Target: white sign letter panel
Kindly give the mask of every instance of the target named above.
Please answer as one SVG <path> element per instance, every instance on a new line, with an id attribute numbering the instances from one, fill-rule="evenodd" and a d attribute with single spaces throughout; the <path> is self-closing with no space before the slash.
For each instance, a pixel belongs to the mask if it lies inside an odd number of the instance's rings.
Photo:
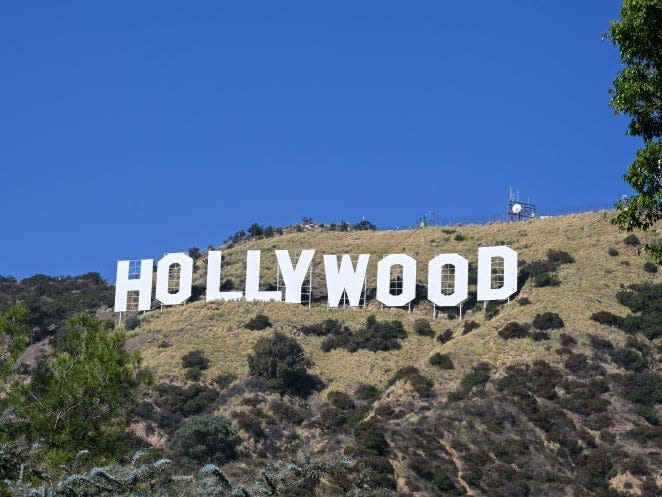
<path id="1" fill-rule="evenodd" d="M 505 300 L 517 291 L 517 252 L 506 246 L 498 246 L 494 247 L 483 247 L 478 249 L 478 271 L 477 300 L 482 301 Z M 504 264 L 504 283 L 501 288 L 493 289 L 491 287 L 492 257 L 499 257 L 503 258 Z"/>
<path id="2" fill-rule="evenodd" d="M 355 307 L 359 306 L 362 291 L 366 275 L 370 254 L 360 254 L 359 257 L 356 270 L 354 270 L 350 256 L 347 254 L 343 254 L 339 270 L 338 265 L 337 255 L 323 255 L 329 307 L 338 307 L 344 290 L 346 292 L 350 306 Z"/>
<path id="3" fill-rule="evenodd" d="M 292 303 L 301 303 L 301 289 L 316 250 L 308 249 L 302 251 L 295 269 L 292 265 L 288 250 L 275 250 L 279 268 L 285 284 L 285 302 Z"/>
<path id="4" fill-rule="evenodd" d="M 191 295 L 192 285 L 193 261 L 191 257 L 184 253 L 172 253 L 165 256 L 157 263 L 156 298 L 165 305 L 177 305 L 182 303 L 188 299 Z M 168 293 L 170 267 L 175 264 L 180 264 L 180 269 L 178 286 L 178 290 L 175 294 Z"/>
<path id="5" fill-rule="evenodd" d="M 456 306 L 468 298 L 468 272 L 469 264 L 468 260 L 458 254 L 443 254 L 435 257 L 429 262 L 428 269 L 428 299 L 438 306 L 446 307 L 451 306 Z M 454 292 L 449 295 L 443 294 L 441 283 L 442 268 L 446 265 L 452 265 L 454 268 Z"/>
<path id="6" fill-rule="evenodd" d="M 405 306 L 415 298 L 416 288 L 416 260 L 405 254 L 390 254 L 378 262 L 377 275 L 377 300 L 386 306 L 393 307 Z M 395 265 L 399 265 L 403 267 L 402 284 L 402 293 L 398 295 L 394 295 L 390 293 L 391 275 L 391 268 Z"/>
<path id="7" fill-rule="evenodd" d="M 278 301 L 282 300 L 282 291 L 259 291 L 261 250 L 247 250 L 247 256 L 246 279 L 246 301 Z"/>
<path id="8" fill-rule="evenodd" d="M 242 292 L 238 291 L 234 291 L 224 292 L 220 291 L 221 276 L 222 252 L 221 250 L 215 251 L 210 250 L 208 253 L 208 267 L 206 293 L 206 302 L 220 300 L 226 301 L 233 300 L 238 300 L 242 298 Z"/>
<path id="9" fill-rule="evenodd" d="M 152 281 L 153 259 L 143 259 L 141 263 L 140 277 L 136 279 L 129 279 L 129 260 L 118 261 L 116 276 L 116 284 L 114 308 L 115 312 L 125 312 L 127 309 L 127 295 L 129 291 L 139 291 L 139 301 L 138 310 L 144 311 L 150 310 L 151 304 Z"/>

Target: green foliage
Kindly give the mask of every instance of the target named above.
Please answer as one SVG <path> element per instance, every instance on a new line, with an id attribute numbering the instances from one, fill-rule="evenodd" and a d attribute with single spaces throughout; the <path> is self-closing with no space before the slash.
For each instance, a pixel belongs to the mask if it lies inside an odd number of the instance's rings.
<path id="1" fill-rule="evenodd" d="M 536 314 L 532 322 L 533 327 L 539 330 L 559 329 L 564 327 L 564 323 L 561 317 L 557 313 L 551 312 L 545 312 L 541 314 Z"/>
<path id="2" fill-rule="evenodd" d="M 272 326 L 272 325 L 267 315 L 259 314 L 249 320 L 245 327 L 246 328 L 253 331 L 257 331 L 265 329 Z"/>
<path id="3" fill-rule="evenodd" d="M 463 335 L 465 335 L 476 329 L 480 327 L 480 325 L 476 322 L 472 320 L 468 320 L 464 322 L 463 327 Z"/>
<path id="4" fill-rule="evenodd" d="M 307 369 L 312 366 L 312 361 L 306 357 L 302 348 L 296 340 L 276 331 L 272 336 L 259 338 L 253 348 L 253 353 L 247 357 L 250 375 L 268 380 L 270 388 L 284 393 L 288 392 L 297 395 L 306 396 L 319 386 L 316 380 L 307 373 Z"/>
<path id="5" fill-rule="evenodd" d="M 624 66 L 615 79 L 611 93 L 611 105 L 617 114 L 627 114 L 631 120 L 627 131 L 630 135 L 643 137 L 644 147 L 637 151 L 635 158 L 624 177 L 637 194 L 617 203 L 618 212 L 616 222 L 620 228 L 629 231 L 636 229 L 649 230 L 662 216 L 662 144 L 662 45 L 662 4 L 657 0 L 624 0 L 620 13 L 621 19 L 611 23 L 608 35 L 613 44 L 619 47 L 621 60 Z M 658 263 L 662 263 L 662 244 L 648 244 L 644 247 Z"/>
<path id="6" fill-rule="evenodd" d="M 529 330 L 530 326 L 527 324 L 522 324 L 515 322 L 508 322 L 498 333 L 499 336 L 507 340 L 515 338 L 523 338 L 529 336 Z"/>
<path id="7" fill-rule="evenodd" d="M 419 335 L 423 336 L 434 337 L 434 332 L 430 326 L 430 322 L 426 319 L 416 319 L 414 323 L 414 331 Z"/>
<path id="8" fill-rule="evenodd" d="M 649 284 L 642 285 L 631 285 L 628 289 L 617 293 L 616 297 L 619 302 L 630 309 L 634 314 L 626 317 L 621 320 L 618 325 L 621 329 L 627 333 L 640 333 L 652 341 L 662 335 L 662 328 L 659 323 L 662 323 L 662 284 L 653 285 Z"/>
<path id="9" fill-rule="evenodd" d="M 608 255 L 612 257 L 615 257 L 619 255 L 619 253 L 617 249 L 613 247 L 610 247 L 608 250 Z"/>
<path id="10" fill-rule="evenodd" d="M 446 343 L 453 339 L 453 332 L 451 329 L 447 329 L 447 330 L 441 333 L 437 336 L 437 340 L 441 343 Z"/>
<path id="11" fill-rule="evenodd" d="M 407 334 L 401 322 L 396 320 L 378 322 L 373 314 L 367 318 L 365 326 L 354 333 L 345 327 L 335 334 L 330 335 L 322 342 L 321 347 L 323 351 L 327 352 L 335 348 L 344 348 L 351 352 L 355 352 L 360 349 L 365 349 L 373 351 L 386 351 L 400 349 L 401 345 L 400 340 L 406 338 Z"/>
<path id="12" fill-rule="evenodd" d="M 612 313 L 607 311 L 599 311 L 592 314 L 591 317 L 592 320 L 604 325 L 617 327 L 622 326 L 623 318 Z"/>
<path id="13" fill-rule="evenodd" d="M 457 233 L 456 235 L 455 233 L 454 240 L 457 241 L 463 241 L 467 239 L 466 236 L 461 234 L 462 233 Z"/>
<path id="14" fill-rule="evenodd" d="M 437 352 L 429 358 L 429 364 L 437 367 L 443 370 L 454 369 L 454 365 L 452 360 L 449 355 Z"/>
<path id="15" fill-rule="evenodd" d="M 42 275 L 37 275 L 17 281 L 14 277 L 0 277 L 0 313 L 5 312 L 17 302 L 27 309 L 27 313 L 24 318 L 24 324 L 32 333 L 32 340 L 36 341 L 53 334 L 58 330 L 66 330 L 66 319 L 86 310 L 92 314 L 99 308 L 107 308 L 113 306 L 114 290 L 113 286 L 108 284 L 98 273 L 88 273 L 80 276 L 70 277 L 53 277 Z"/>
<path id="16" fill-rule="evenodd" d="M 27 420 L 30 438 L 44 440 L 49 447 L 73 452 L 82 445 L 92 447 L 111 454 L 119 447 L 122 432 L 126 424 L 126 412 L 133 399 L 132 392 L 137 385 L 149 378 L 139 370 L 140 359 L 137 353 L 128 354 L 124 349 L 125 336 L 119 332 L 106 332 L 102 323 L 86 314 L 81 314 L 68 321 L 68 333 L 62 352 L 56 352 L 37 369 L 28 384 L 17 387 L 12 396 L 20 407 L 20 413 Z"/>
<path id="17" fill-rule="evenodd" d="M 337 320 L 333 319 L 327 319 L 319 323 L 307 326 L 303 326 L 299 328 L 300 332 L 307 336 L 313 335 L 314 336 L 321 336 L 336 335 L 342 332 L 342 327 L 341 323 Z"/>
<path id="18" fill-rule="evenodd" d="M 648 261 L 644 263 L 643 267 L 644 271 L 650 273 L 650 274 L 654 274 L 658 272 L 658 268 L 656 264 L 652 262 Z"/>
<path id="19" fill-rule="evenodd" d="M 467 393 L 478 387 L 485 385 L 489 379 L 490 375 L 490 364 L 482 362 L 472 368 L 472 371 L 463 377 L 460 383 L 461 388 Z"/>
<path id="20" fill-rule="evenodd" d="M 136 315 L 131 315 L 126 318 L 124 322 L 124 326 L 125 330 L 130 331 L 131 331 L 137 328 L 140 324 L 140 318 Z"/>
<path id="21" fill-rule="evenodd" d="M 575 262 L 574 258 L 567 252 L 553 249 L 549 249 L 547 252 L 547 257 L 549 261 L 560 264 L 569 264 Z"/>
<path id="22" fill-rule="evenodd" d="M 626 376 L 623 381 L 624 390 L 624 394 L 627 399 L 634 403 L 649 406 L 653 406 L 657 404 L 662 404 L 662 375 L 656 372 L 650 371 L 645 371 L 640 373 L 632 373 Z"/>
<path id="23" fill-rule="evenodd" d="M 5 384 L 4 379 L 13 373 L 21 354 L 28 344 L 29 332 L 24 323 L 27 312 L 26 308 L 19 305 L 14 305 L 4 312 L 0 314 L 0 393 L 3 393 Z"/>
<path id="24" fill-rule="evenodd" d="M 535 287 L 543 287 L 558 286 L 560 285 L 560 281 L 558 277 L 555 273 L 542 273 L 535 276 L 533 280 Z"/>
<path id="25" fill-rule="evenodd" d="M 641 243 L 639 239 L 636 235 L 632 234 L 629 234 L 631 235 L 626 236 L 624 240 L 623 239 L 624 244 L 631 246 L 639 246 Z"/>
<path id="26" fill-rule="evenodd" d="M 200 349 L 195 349 L 183 355 L 181 359 L 183 368 L 195 368 L 201 371 L 208 369 L 209 365 L 209 360 L 206 356 L 204 351 Z"/>
<path id="27" fill-rule="evenodd" d="M 174 434 L 171 441 L 172 450 L 175 455 L 199 463 L 211 463 L 221 465 L 238 458 L 237 447 L 241 441 L 227 419 L 221 416 L 207 415 L 202 415 L 190 418 L 184 421 Z"/>

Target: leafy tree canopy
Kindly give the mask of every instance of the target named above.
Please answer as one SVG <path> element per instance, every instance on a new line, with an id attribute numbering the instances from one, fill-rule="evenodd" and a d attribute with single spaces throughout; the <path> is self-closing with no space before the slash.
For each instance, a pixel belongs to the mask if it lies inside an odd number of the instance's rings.
<path id="1" fill-rule="evenodd" d="M 618 213 L 616 220 L 619 227 L 628 231 L 639 229 L 647 230 L 662 218 L 662 4 L 662 0 L 625 0 L 620 12 L 621 19 L 612 22 L 607 35 L 614 45 L 618 46 L 624 67 L 617 76 L 610 91 L 612 97 L 610 102 L 617 114 L 627 114 L 631 119 L 628 129 L 630 135 L 643 137 L 644 145 L 636 154 L 635 158 L 624 177 L 636 194 L 617 203 Z M 662 262 L 662 243 L 650 243 L 643 246 L 657 262 Z"/>

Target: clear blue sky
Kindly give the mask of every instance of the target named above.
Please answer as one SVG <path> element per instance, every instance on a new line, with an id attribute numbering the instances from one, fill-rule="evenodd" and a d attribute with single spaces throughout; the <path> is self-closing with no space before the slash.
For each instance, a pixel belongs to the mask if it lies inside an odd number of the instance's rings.
<path id="1" fill-rule="evenodd" d="M 0 274 L 22 277 L 36 273 L 71 274 L 97 270 L 112 280 L 117 259 L 158 258 L 165 252 L 219 243 L 231 233 L 252 223 L 283 225 L 298 222 L 304 215 L 323 222 L 368 218 L 379 226 L 411 225 L 429 207 L 441 218 L 465 219 L 502 216 L 510 185 L 536 200 L 541 212 L 611 205 L 627 188 L 621 177 L 640 142 L 625 135 L 626 120 L 613 116 L 607 91 L 619 67 L 617 50 L 600 36 L 618 14 L 619 0 L 501 1 L 472 2 L 429 1 L 253 2 L 5 2 L 0 9 L 0 214 Z"/>

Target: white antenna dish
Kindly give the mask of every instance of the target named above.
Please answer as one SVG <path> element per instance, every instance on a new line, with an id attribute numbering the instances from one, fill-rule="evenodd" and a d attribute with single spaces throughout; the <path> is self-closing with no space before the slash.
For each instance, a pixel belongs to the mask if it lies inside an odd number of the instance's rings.
<path id="1" fill-rule="evenodd" d="M 512 213 L 517 214 L 519 214 L 522 210 L 522 205 L 518 203 L 516 203 L 512 205 Z"/>

